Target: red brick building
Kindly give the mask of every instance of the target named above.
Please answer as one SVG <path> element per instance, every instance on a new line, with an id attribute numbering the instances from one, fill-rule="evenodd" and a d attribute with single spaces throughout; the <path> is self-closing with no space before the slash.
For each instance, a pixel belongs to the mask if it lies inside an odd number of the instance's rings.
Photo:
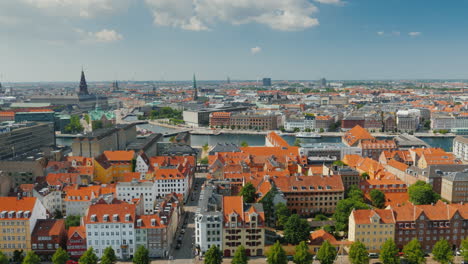
<path id="1" fill-rule="evenodd" d="M 32 233 L 31 238 L 32 250 L 44 259 L 49 259 L 55 252 L 59 247 L 66 248 L 67 234 L 65 228 L 65 219 L 41 219 L 43 220 L 38 220 Z"/>
<path id="2" fill-rule="evenodd" d="M 394 140 L 386 140 L 368 139 L 364 139 L 366 140 L 361 140 L 358 145 L 358 147 L 362 149 L 362 156 L 371 158 L 378 161 L 380 156 L 383 151 L 387 151 L 391 152 L 397 150 L 397 146 Z"/>
<path id="3" fill-rule="evenodd" d="M 79 259 L 84 253 L 87 249 L 86 236 L 85 226 L 79 226 L 77 227 L 72 227 L 68 230 L 67 251 L 72 259 Z"/>
<path id="4" fill-rule="evenodd" d="M 210 115 L 210 126 L 215 127 L 229 127 L 231 118 L 231 113 L 227 112 L 215 112 L 211 114 Z"/>

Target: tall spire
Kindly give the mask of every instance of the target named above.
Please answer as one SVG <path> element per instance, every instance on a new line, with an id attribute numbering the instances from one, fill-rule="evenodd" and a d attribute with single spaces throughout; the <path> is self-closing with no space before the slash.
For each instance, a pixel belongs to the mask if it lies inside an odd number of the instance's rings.
<path id="1" fill-rule="evenodd" d="M 194 94 L 193 99 L 194 101 L 198 100 L 198 93 L 197 88 L 196 77 L 194 73 L 193 78 L 193 84 Z"/>
<path id="2" fill-rule="evenodd" d="M 87 84 L 83 68 L 81 72 L 81 77 L 79 89 L 79 95 L 89 95 Z"/>

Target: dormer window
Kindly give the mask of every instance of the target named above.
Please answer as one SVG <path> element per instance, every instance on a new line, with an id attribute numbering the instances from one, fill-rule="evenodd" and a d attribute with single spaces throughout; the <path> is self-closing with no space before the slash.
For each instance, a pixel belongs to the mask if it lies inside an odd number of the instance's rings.
<path id="1" fill-rule="evenodd" d="M 113 221 L 116 222 L 118 221 L 118 214 L 114 214 L 113 217 Z"/>
<path id="2" fill-rule="evenodd" d="M 24 214 L 24 218 L 29 218 L 30 216 L 30 211 L 25 211 Z"/>
<path id="3" fill-rule="evenodd" d="M 1 218 L 6 218 L 7 212 L 6 211 L 2 211 L 0 214 Z"/>
<path id="4" fill-rule="evenodd" d="M 109 220 L 109 216 L 110 215 L 106 214 L 103 216 L 103 220 L 104 222 L 108 222 Z"/>
<path id="5" fill-rule="evenodd" d="M 15 211 L 10 211 L 8 214 L 8 218 L 13 218 L 13 217 L 15 213 Z"/>
<path id="6" fill-rule="evenodd" d="M 231 222 L 236 222 L 236 216 L 231 216 Z"/>
<path id="7" fill-rule="evenodd" d="M 151 226 L 156 226 L 156 219 L 151 219 Z"/>
<path id="8" fill-rule="evenodd" d="M 23 215 L 23 211 L 18 211 L 16 214 L 16 218 L 22 218 Z"/>
<path id="9" fill-rule="evenodd" d="M 128 222 L 130 221 L 130 214 L 126 214 L 125 217 L 125 221 Z"/>
<path id="10" fill-rule="evenodd" d="M 92 216 L 91 214 L 91 221 L 93 222 L 97 222 L 97 217 L 94 213 Z"/>
<path id="11" fill-rule="evenodd" d="M 137 222 L 137 227 L 141 227 L 142 225 L 142 219 L 138 219 Z"/>

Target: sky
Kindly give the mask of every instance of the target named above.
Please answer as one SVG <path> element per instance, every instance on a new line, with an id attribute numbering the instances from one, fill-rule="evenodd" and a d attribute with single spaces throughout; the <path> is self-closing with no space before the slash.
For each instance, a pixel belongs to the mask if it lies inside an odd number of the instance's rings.
<path id="1" fill-rule="evenodd" d="M 0 0 L 0 82 L 79 81 L 81 67 L 85 69 L 88 81 L 126 80 L 190 80 L 195 72 L 198 80 L 225 80 L 228 76 L 233 80 L 252 80 L 269 76 L 274 80 L 315 80 L 323 77 L 333 80 L 391 79 L 468 79 L 468 1 L 420 0 Z"/>

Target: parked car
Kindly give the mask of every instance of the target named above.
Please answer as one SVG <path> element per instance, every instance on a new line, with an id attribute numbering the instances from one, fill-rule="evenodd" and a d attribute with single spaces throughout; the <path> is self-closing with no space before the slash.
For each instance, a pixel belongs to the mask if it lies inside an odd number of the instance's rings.
<path id="1" fill-rule="evenodd" d="M 180 233 L 183 234 L 185 234 L 185 229 L 181 229 Z"/>
<path id="2" fill-rule="evenodd" d="M 180 249 L 181 247 L 181 243 L 177 243 L 176 245 L 176 249 Z"/>
<path id="3" fill-rule="evenodd" d="M 374 259 L 379 257 L 377 253 L 369 253 L 368 257 L 369 255 L 369 258 L 373 259 L 371 258 L 375 258 Z"/>

